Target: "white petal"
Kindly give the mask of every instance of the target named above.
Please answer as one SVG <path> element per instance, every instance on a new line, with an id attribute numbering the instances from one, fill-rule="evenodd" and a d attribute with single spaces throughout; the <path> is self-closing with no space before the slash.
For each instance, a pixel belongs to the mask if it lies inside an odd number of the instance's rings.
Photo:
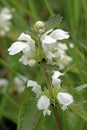
<path id="1" fill-rule="evenodd" d="M 67 106 L 71 104 L 72 102 L 73 104 L 73 99 L 72 95 L 69 94 L 65 92 L 60 92 L 57 94 L 57 98 L 60 104 Z"/>
<path id="2" fill-rule="evenodd" d="M 1 16 L 3 19 L 4 20 L 10 20 L 12 17 L 12 15 L 9 9 L 6 7 L 7 8 L 3 8 L 1 12 Z"/>
<path id="3" fill-rule="evenodd" d="M 29 63 L 29 62 L 28 58 L 24 55 L 19 59 L 19 63 L 20 62 L 25 65 L 28 65 Z"/>
<path id="4" fill-rule="evenodd" d="M 42 90 L 41 91 L 41 87 L 37 82 L 30 80 L 27 82 L 27 87 L 32 87 L 32 91 L 38 95 L 41 94 Z"/>
<path id="5" fill-rule="evenodd" d="M 26 83 L 27 79 L 25 76 L 20 75 L 14 78 L 14 82 L 16 86 L 15 87 L 17 92 L 19 93 L 23 92 L 25 87 L 24 88 L 24 83 Z"/>
<path id="6" fill-rule="evenodd" d="M 18 38 L 18 40 L 23 41 L 21 40 L 28 41 L 31 39 L 30 35 L 23 33 L 22 32 Z"/>
<path id="7" fill-rule="evenodd" d="M 47 96 L 43 95 L 39 98 L 37 106 L 39 110 L 40 108 L 40 110 L 47 109 L 48 108 L 50 104 L 50 100 Z"/>
<path id="8" fill-rule="evenodd" d="M 57 29 L 53 31 L 49 36 L 56 40 L 61 40 L 70 38 L 69 37 L 69 36 L 68 32 L 64 31 L 60 29 Z"/>
<path id="9" fill-rule="evenodd" d="M 62 43 L 59 42 L 58 45 L 58 47 L 64 51 L 68 50 L 68 48 L 66 44 Z"/>
<path id="10" fill-rule="evenodd" d="M 52 85 L 55 87 L 60 88 L 61 80 L 59 79 L 52 79 Z"/>
<path id="11" fill-rule="evenodd" d="M 42 43 L 45 44 L 52 44 L 56 42 L 57 41 L 49 36 L 46 36 L 42 38 Z"/>
<path id="12" fill-rule="evenodd" d="M 54 58 L 55 56 L 52 52 L 48 52 L 47 57 L 49 60 L 52 60 L 53 56 Z"/>
<path id="13" fill-rule="evenodd" d="M 51 112 L 48 108 L 50 105 L 50 100 L 47 96 L 43 95 L 39 98 L 37 105 L 37 107 L 39 110 L 43 110 L 43 115 L 46 115 L 46 112 L 49 116 L 51 113 Z"/>
<path id="14" fill-rule="evenodd" d="M 29 45 L 33 47 L 34 45 L 35 47 L 35 42 L 31 37 L 29 34 L 21 33 L 21 34 L 18 38 L 18 40 L 23 41 L 25 41 L 26 44 L 26 42 L 29 43 Z"/>
<path id="15" fill-rule="evenodd" d="M 60 76 L 64 74 L 58 71 L 54 71 L 53 76 L 52 74 L 52 79 L 56 79 L 60 77 Z"/>
<path id="16" fill-rule="evenodd" d="M 10 55 L 14 55 L 18 53 L 23 50 L 23 49 L 28 47 L 28 45 L 23 42 L 14 42 L 8 50 Z"/>
<path id="17" fill-rule="evenodd" d="M 0 81 L 0 87 L 7 87 L 8 85 L 8 80 L 4 78 L 1 78 Z"/>
<path id="18" fill-rule="evenodd" d="M 46 116 L 46 114 L 49 115 L 51 115 L 51 112 L 48 108 L 47 110 L 43 110 L 43 115 Z"/>

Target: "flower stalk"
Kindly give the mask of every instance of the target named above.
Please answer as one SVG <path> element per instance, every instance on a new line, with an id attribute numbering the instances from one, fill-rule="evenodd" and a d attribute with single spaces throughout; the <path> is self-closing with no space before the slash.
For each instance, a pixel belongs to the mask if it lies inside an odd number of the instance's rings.
<path id="1" fill-rule="evenodd" d="M 61 119 L 60 117 L 56 106 L 52 104 L 53 105 L 51 105 L 54 113 L 57 125 L 59 129 L 59 130 L 63 130 Z M 51 87 L 51 83 L 48 72 L 44 69 L 44 71 L 46 82 L 49 92 L 50 96 L 53 97 L 53 93 Z"/>

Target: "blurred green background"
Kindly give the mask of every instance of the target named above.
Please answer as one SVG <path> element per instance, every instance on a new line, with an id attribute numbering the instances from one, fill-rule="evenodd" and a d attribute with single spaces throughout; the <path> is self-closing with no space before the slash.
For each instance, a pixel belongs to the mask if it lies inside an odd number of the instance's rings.
<path id="1" fill-rule="evenodd" d="M 38 68 L 30 68 L 27 66 L 25 66 L 18 62 L 19 56 L 20 58 L 20 54 L 19 54 L 15 56 L 9 56 L 7 50 L 10 45 L 17 39 L 21 32 L 27 31 L 31 24 L 38 20 L 46 21 L 49 17 L 54 15 L 59 14 L 63 17 L 62 21 L 59 26 L 59 28 L 63 29 L 69 32 L 70 34 L 70 42 L 74 43 L 74 48 L 72 49 L 69 48 L 68 52 L 70 56 L 72 56 L 73 60 L 72 64 L 67 68 L 63 71 L 68 73 L 63 78 L 64 83 L 68 86 L 74 87 L 87 83 L 87 0 L 0 0 L 0 8 L 7 7 L 14 10 L 13 13 L 12 24 L 11 29 L 7 34 L 5 37 L 0 37 L 0 78 L 4 78 L 8 79 L 9 83 L 8 90 L 7 88 L 6 92 L 2 92 L 2 89 L 0 89 L 0 130 L 16 130 L 17 121 L 19 110 L 19 109 L 21 102 L 22 94 L 17 94 L 16 92 L 12 92 L 15 86 L 13 86 L 13 79 L 18 73 L 23 75 L 30 79 L 38 81 L 42 86 L 44 83 L 44 79 L 42 73 L 42 71 Z M 87 123 L 82 119 L 78 116 L 72 113 L 73 112 L 69 112 L 65 111 L 67 112 L 62 112 L 60 113 L 62 118 L 64 129 L 65 130 L 87 130 Z M 53 130 L 57 130 L 55 120 L 53 115 L 49 116 L 51 117 L 43 117 L 42 119 L 35 130 L 49 130 L 47 129 Z M 87 98 L 87 91 L 85 88 L 82 95 L 86 101 Z"/>

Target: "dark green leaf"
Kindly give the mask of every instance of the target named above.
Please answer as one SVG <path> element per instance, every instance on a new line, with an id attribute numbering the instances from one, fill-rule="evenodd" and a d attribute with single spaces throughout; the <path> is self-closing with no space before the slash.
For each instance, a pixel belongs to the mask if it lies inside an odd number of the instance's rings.
<path id="1" fill-rule="evenodd" d="M 62 19 L 62 18 L 59 14 L 54 16 L 49 17 L 49 18 L 45 24 L 45 26 L 46 30 L 53 29 L 51 28 L 56 28 L 60 23 Z"/>
<path id="2" fill-rule="evenodd" d="M 80 104 L 81 105 L 77 104 L 74 104 L 70 106 L 70 108 L 73 112 L 79 116 L 87 122 L 87 111 L 84 109 L 85 105 L 84 107 Z"/>
<path id="3" fill-rule="evenodd" d="M 87 88 L 87 84 L 84 84 L 75 88 L 77 91 L 80 91 L 86 88 Z"/>
<path id="4" fill-rule="evenodd" d="M 19 114 L 18 122 L 18 126 L 17 130 L 33 130 L 33 129 L 37 124 L 40 118 L 41 113 L 37 110 L 35 99 L 36 98 L 32 97 L 33 96 L 29 93 L 29 89 L 27 88 L 26 88 L 23 95 L 23 99 L 21 108 Z"/>

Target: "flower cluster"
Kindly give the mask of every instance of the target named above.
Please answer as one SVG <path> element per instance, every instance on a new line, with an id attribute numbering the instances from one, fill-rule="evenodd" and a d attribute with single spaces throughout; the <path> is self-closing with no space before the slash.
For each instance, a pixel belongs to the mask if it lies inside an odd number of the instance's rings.
<path id="1" fill-rule="evenodd" d="M 43 56 L 45 56 L 40 58 L 42 60 L 41 58 L 44 58 L 47 63 L 48 64 L 55 65 L 59 66 L 60 69 L 64 69 L 72 60 L 73 59 L 69 56 L 68 56 L 66 52 L 68 49 L 66 44 L 59 42 L 64 39 L 68 39 L 69 37 L 69 36 L 68 32 L 64 31 L 60 29 L 52 29 L 46 32 L 43 31 L 45 31 L 43 22 L 40 22 L 40 21 L 36 23 L 34 28 L 37 34 L 38 31 L 39 35 L 38 36 L 40 41 L 39 41 L 41 45 L 36 46 L 36 41 L 32 39 L 32 37 L 28 34 L 22 33 L 18 38 L 16 42 L 14 42 L 8 50 L 10 55 L 14 55 L 20 52 L 24 53 L 23 54 L 23 56 L 18 60 L 21 62 L 25 65 L 28 65 L 32 67 L 36 65 L 37 63 L 38 65 L 38 60 L 40 56 L 42 55 L 40 53 L 42 48 Z M 38 52 L 38 56 L 37 58 L 37 54 Z M 42 31 L 41 29 L 42 26 Z"/>
<path id="2" fill-rule="evenodd" d="M 52 103 L 51 99 L 49 97 L 51 96 L 47 95 L 46 95 L 45 91 L 42 91 L 41 87 L 37 82 L 30 80 L 27 82 L 27 87 L 32 87 L 32 91 L 36 94 L 37 98 L 39 98 L 37 103 L 37 107 L 39 110 L 43 110 L 43 115 L 45 116 L 46 114 L 49 115 L 51 114 L 51 110 L 50 112 L 49 108 Z M 52 96 L 55 98 L 55 97 L 57 98 L 53 100 L 57 100 L 62 106 L 62 108 L 61 106 L 62 110 L 66 110 L 69 105 L 73 103 L 73 99 L 72 95 L 65 92 L 59 91 L 58 93 L 58 91 L 61 87 L 61 79 L 59 77 L 62 75 L 64 75 L 58 71 L 54 71 L 53 75 L 52 76 L 52 81 L 53 89 L 57 88 L 56 89 L 56 93 L 57 91 L 56 96 Z"/>
<path id="3" fill-rule="evenodd" d="M 12 19 L 12 15 L 10 10 L 8 10 L 10 9 L 6 7 L 4 8 L 0 11 L 0 36 L 5 36 L 6 32 L 8 32 L 10 30 L 11 22 L 10 20 Z"/>
<path id="4" fill-rule="evenodd" d="M 46 63 L 51 65 L 55 65 L 59 67 L 59 69 L 64 69 L 72 60 L 73 59 L 69 56 L 68 56 L 66 52 L 68 49 L 66 44 L 59 42 L 62 40 L 70 38 L 68 32 L 65 31 L 60 29 L 53 29 L 46 31 L 46 29 L 44 23 L 40 21 L 37 21 L 33 28 L 34 30 L 34 34 L 36 33 L 37 38 L 35 39 L 34 37 L 34 39 L 28 34 L 22 33 L 18 38 L 16 42 L 14 42 L 8 50 L 10 55 L 14 55 L 20 52 L 22 52 L 23 55 L 22 56 L 19 60 L 21 62 L 25 65 L 29 65 L 29 66 L 33 67 L 41 63 L 42 66 L 46 66 L 43 64 L 43 60 L 44 58 Z M 51 76 L 52 81 L 49 87 L 50 87 L 48 90 L 48 85 L 44 92 L 41 87 L 36 81 L 28 80 L 27 85 L 27 87 L 31 87 L 32 93 L 33 91 L 36 95 L 36 98 L 38 98 L 37 104 L 37 108 L 40 110 L 43 110 L 43 115 L 45 116 L 46 114 L 49 115 L 51 114 L 51 110 L 48 108 L 52 105 L 56 104 L 57 101 L 61 106 L 62 104 L 62 110 L 66 110 L 68 106 L 72 103 L 73 103 L 73 98 L 71 94 L 69 94 L 62 89 L 61 84 L 62 80 L 61 82 L 60 76 L 64 75 L 65 74 L 58 71 L 53 71 L 53 73 L 52 78 Z M 52 92 L 52 96 L 49 91 L 51 88 Z M 38 45 L 36 44 L 38 41 Z"/>

